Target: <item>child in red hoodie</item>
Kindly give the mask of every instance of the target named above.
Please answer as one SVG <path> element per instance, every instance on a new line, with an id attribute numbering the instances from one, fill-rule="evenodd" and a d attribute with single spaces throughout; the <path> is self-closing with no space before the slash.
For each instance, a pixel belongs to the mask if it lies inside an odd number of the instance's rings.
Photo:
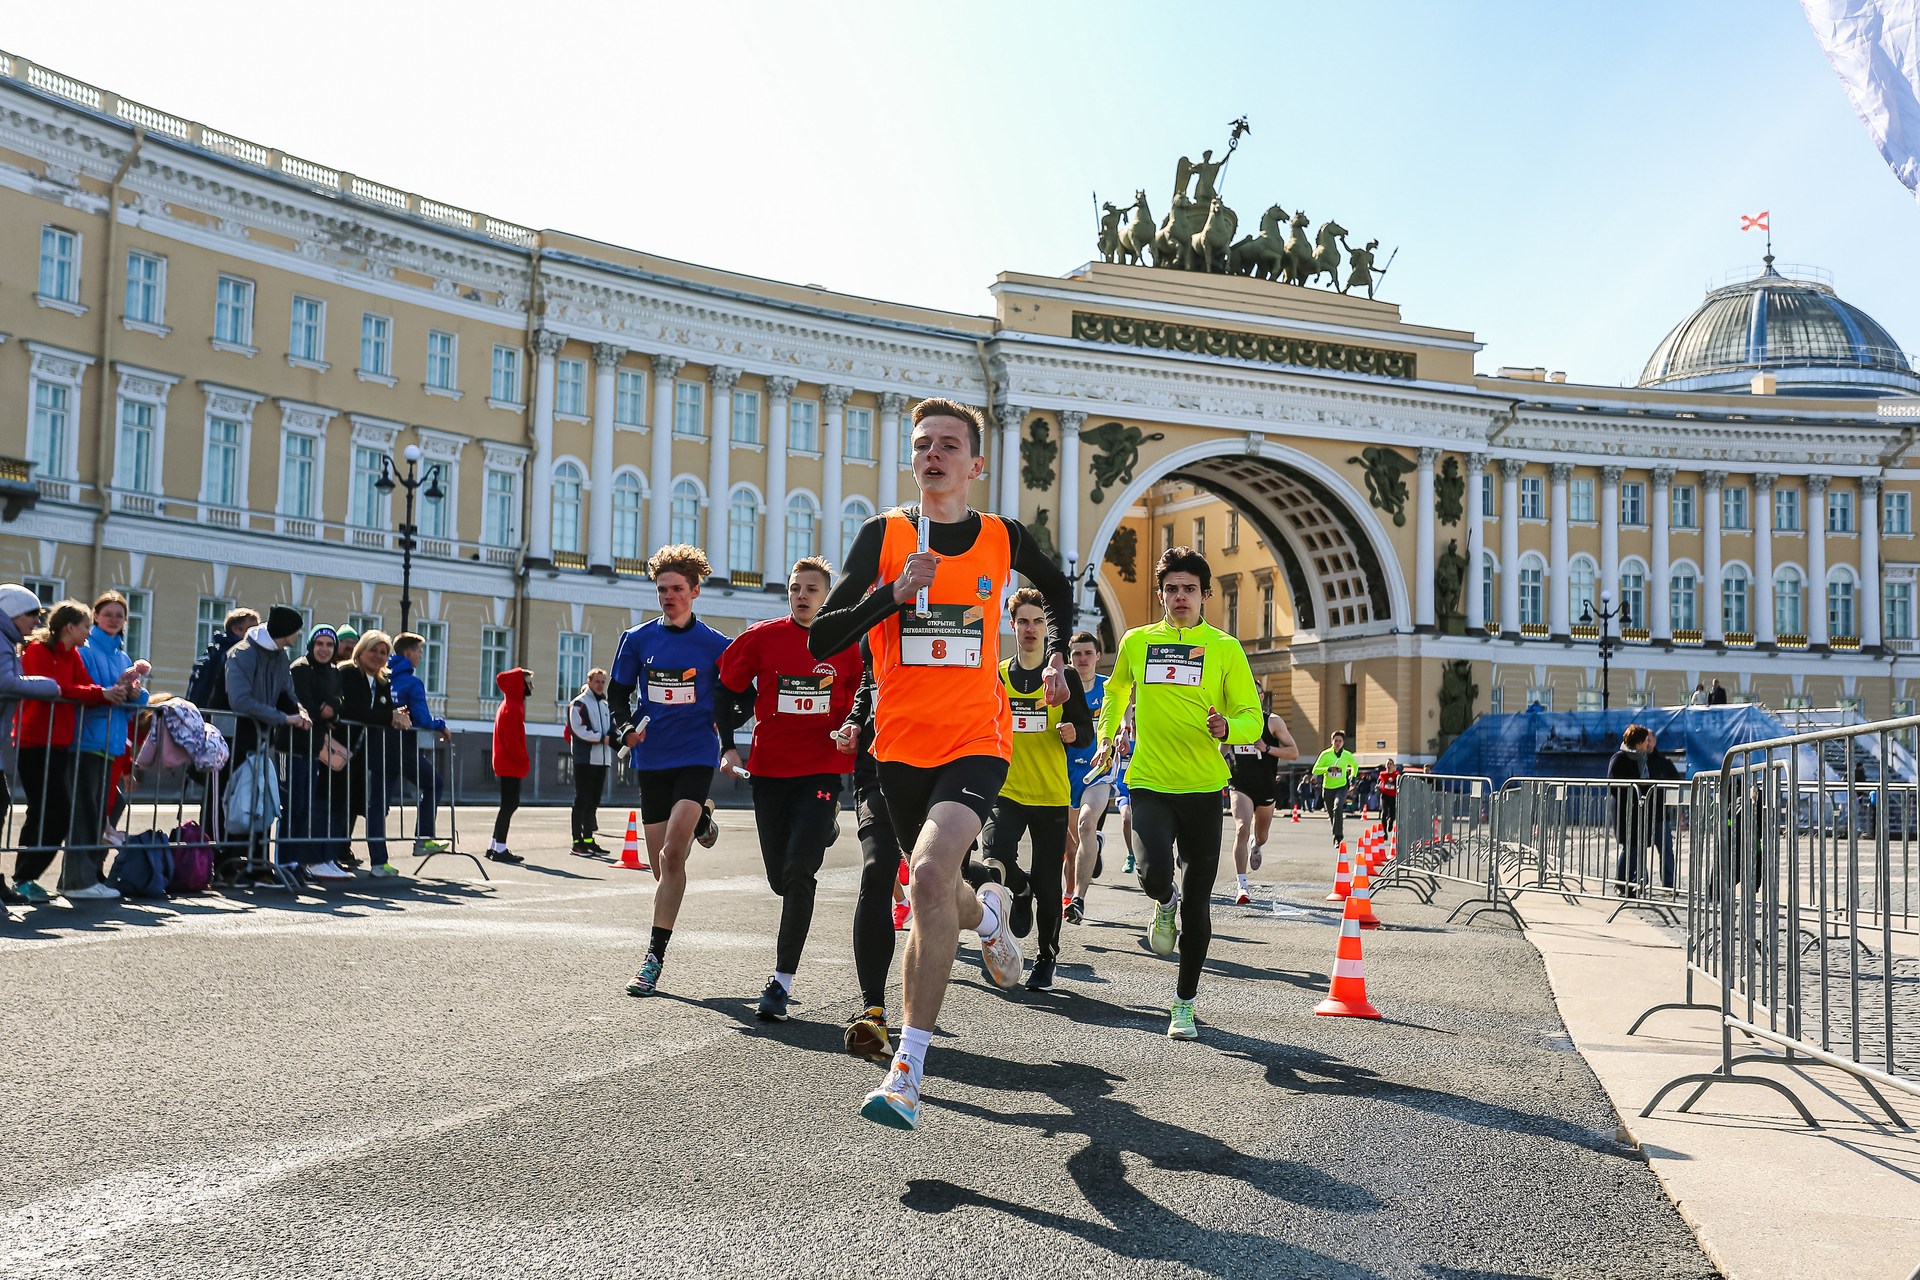
<path id="1" fill-rule="evenodd" d="M 494 862 L 521 863 L 523 858 L 510 852 L 506 843 L 512 816 L 519 806 L 523 781 L 531 770 L 526 735 L 526 702 L 531 693 L 533 673 L 524 667 L 498 673 L 495 680 L 502 699 L 495 716 L 492 744 L 492 767 L 500 785 L 500 800 L 491 841 L 485 856 Z"/>

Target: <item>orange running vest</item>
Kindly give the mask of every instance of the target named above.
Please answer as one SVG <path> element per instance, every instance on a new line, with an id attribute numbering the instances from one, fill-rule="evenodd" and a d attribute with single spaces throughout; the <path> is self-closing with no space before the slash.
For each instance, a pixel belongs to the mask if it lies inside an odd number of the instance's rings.
<path id="1" fill-rule="evenodd" d="M 931 617 L 918 618 L 913 601 L 870 633 L 876 689 L 874 758 L 929 769 L 969 755 L 1011 759 L 1011 712 L 998 669 L 1001 598 L 1011 575 L 1011 543 L 1006 525 L 995 515 L 980 512 L 981 530 L 973 546 L 963 554 L 942 556 L 928 595 Z M 918 546 L 917 521 L 897 508 L 887 513 L 876 589 L 889 590 Z"/>

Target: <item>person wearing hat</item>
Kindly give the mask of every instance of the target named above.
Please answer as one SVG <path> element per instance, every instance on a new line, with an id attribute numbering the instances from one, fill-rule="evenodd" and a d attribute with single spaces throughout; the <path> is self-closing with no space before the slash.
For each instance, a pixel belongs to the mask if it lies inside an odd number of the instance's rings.
<path id="1" fill-rule="evenodd" d="M 344 670 L 352 666 L 352 652 L 360 637 L 358 630 L 350 625 L 344 625 L 333 629 L 336 637 L 336 657 L 334 665 Z"/>
<path id="2" fill-rule="evenodd" d="M 0 827 L 6 826 L 11 802 L 11 779 L 15 774 L 15 725 L 17 706 L 21 699 L 52 699 L 59 694 L 58 682 L 50 676 L 28 676 L 21 674 L 20 651 L 25 639 L 37 626 L 44 609 L 36 594 L 20 584 L 0 584 Z M 25 905 L 31 900 L 15 891 L 0 877 L 0 904 Z"/>
<path id="3" fill-rule="evenodd" d="M 252 628 L 229 650 L 224 671 L 224 684 L 229 707 L 237 716 L 232 768 L 237 771 L 241 762 L 264 745 L 270 746 L 270 733 L 284 726 L 299 734 L 311 730 L 311 722 L 300 706 L 294 690 L 287 650 L 297 642 L 305 624 L 299 611 L 278 604 L 271 609 L 266 622 Z"/>

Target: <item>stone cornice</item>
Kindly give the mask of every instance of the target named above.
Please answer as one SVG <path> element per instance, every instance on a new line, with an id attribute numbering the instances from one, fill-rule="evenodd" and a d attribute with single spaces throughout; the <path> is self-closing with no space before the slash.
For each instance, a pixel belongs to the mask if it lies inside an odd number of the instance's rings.
<path id="1" fill-rule="evenodd" d="M 1660 462 L 1680 465 L 1716 463 L 1774 464 L 1879 469 L 1879 457 L 1899 432 L 1899 427 L 1878 428 L 1807 421 L 1790 423 L 1762 420 L 1721 421 L 1640 417 L 1600 411 L 1563 414 L 1522 413 L 1500 438 L 1499 447 L 1516 452 L 1586 455 L 1595 458 L 1629 458 L 1642 463 Z"/>

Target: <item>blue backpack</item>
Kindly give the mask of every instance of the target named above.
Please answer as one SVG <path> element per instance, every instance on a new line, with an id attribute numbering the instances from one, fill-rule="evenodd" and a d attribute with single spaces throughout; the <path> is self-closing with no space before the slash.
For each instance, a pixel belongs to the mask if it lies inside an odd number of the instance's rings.
<path id="1" fill-rule="evenodd" d="M 166 897 L 173 872 L 173 855 L 166 835 L 158 831 L 149 831 L 128 837 L 119 850 L 108 882 L 126 897 Z"/>

